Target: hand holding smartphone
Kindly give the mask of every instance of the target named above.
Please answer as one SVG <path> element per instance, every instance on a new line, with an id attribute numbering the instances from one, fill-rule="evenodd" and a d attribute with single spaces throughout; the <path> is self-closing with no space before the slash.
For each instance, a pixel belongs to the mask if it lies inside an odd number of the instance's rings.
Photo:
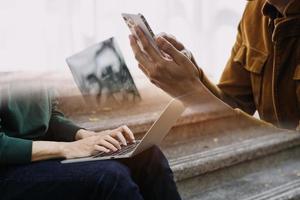
<path id="1" fill-rule="evenodd" d="M 141 28 L 147 38 L 152 46 L 154 47 L 159 54 L 161 54 L 160 50 L 159 49 L 156 44 L 155 40 L 155 36 L 152 30 L 147 22 L 145 18 L 142 14 L 130 14 L 122 13 L 122 16 L 125 21 L 131 32 L 136 38 L 139 39 L 134 28 L 135 27 L 137 26 Z M 137 39 L 137 42 L 141 49 L 144 51 L 144 49 L 140 41 L 138 40 Z"/>

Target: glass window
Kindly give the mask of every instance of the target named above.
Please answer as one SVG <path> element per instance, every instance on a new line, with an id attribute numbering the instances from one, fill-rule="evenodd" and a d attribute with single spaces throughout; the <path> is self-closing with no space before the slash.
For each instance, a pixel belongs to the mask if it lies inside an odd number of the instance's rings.
<path id="1" fill-rule="evenodd" d="M 68 68 L 65 62 L 65 58 L 95 43 L 106 39 L 112 36 L 116 37 L 125 57 L 127 64 L 135 79 L 145 78 L 139 70 L 131 52 L 128 39 L 129 32 L 120 14 L 123 12 L 144 14 L 155 33 L 164 32 L 173 34 L 191 50 L 199 64 L 213 81 L 217 82 L 228 58 L 236 35 L 236 28 L 243 11 L 246 1 L 225 0 L 153 0 L 149 1 L 133 0 L 112 0 L 108 1 L 90 0 L 1 0 L 0 4 L 0 71 L 36 69 L 43 70 L 64 70 L 68 72 Z"/>

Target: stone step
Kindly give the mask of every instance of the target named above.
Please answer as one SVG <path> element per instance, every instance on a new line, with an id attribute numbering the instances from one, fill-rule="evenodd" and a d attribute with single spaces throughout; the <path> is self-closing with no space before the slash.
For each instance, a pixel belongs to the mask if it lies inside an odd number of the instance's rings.
<path id="1" fill-rule="evenodd" d="M 242 165 L 248 167 L 242 164 L 250 162 L 256 163 L 256 159 L 261 159 L 268 158 L 286 151 L 289 149 L 300 145 L 300 135 L 297 133 L 286 131 L 267 126 L 261 126 L 254 120 L 244 116 L 239 116 L 234 112 L 220 107 L 208 106 L 206 104 L 199 110 L 190 110 L 186 111 L 169 133 L 160 146 L 166 155 L 174 172 L 176 182 L 184 199 L 241 199 L 236 193 L 222 190 L 222 185 L 217 184 L 225 184 L 228 179 L 232 185 L 230 189 L 241 193 L 243 198 L 250 198 L 254 195 L 265 192 L 263 189 L 257 193 L 255 190 L 247 191 L 243 188 L 239 189 L 239 177 L 234 176 L 235 171 L 227 172 L 230 169 L 236 169 L 241 171 L 245 167 L 239 168 L 235 167 Z M 76 123 L 86 128 L 100 131 L 101 130 L 110 129 L 122 124 L 128 124 L 139 139 L 146 132 L 159 115 L 159 111 L 155 108 L 151 112 L 143 113 L 143 112 L 130 115 L 113 115 L 116 117 L 92 115 L 98 120 L 88 120 L 90 116 L 78 116 L 73 119 Z M 223 182 L 218 182 L 219 177 L 227 177 Z M 290 192 L 289 188 L 286 193 Z M 271 178 L 275 178 L 273 174 Z M 210 194 L 206 197 L 206 193 Z M 224 192 L 225 196 L 221 196 Z"/>
<path id="2" fill-rule="evenodd" d="M 233 166 L 233 165 L 250 160 L 256 159 L 260 157 L 272 154 L 289 148 L 300 145 L 300 134 L 296 133 L 285 132 L 281 132 L 244 140 L 240 142 L 236 141 L 229 145 L 221 146 L 205 151 L 195 152 L 195 151 L 189 154 L 187 150 L 185 155 L 175 158 L 170 154 L 175 153 L 169 149 L 163 149 L 169 159 L 170 164 L 173 170 L 175 178 L 177 182 L 203 174 L 227 167 Z M 187 146 L 193 148 L 191 144 Z M 247 133 L 244 130 L 243 133 Z"/>
<path id="3" fill-rule="evenodd" d="M 262 127 L 245 118 L 238 116 L 233 112 L 216 106 L 215 109 L 211 109 L 211 106 L 205 104 L 200 112 L 197 110 L 187 110 L 172 128 L 162 143 L 163 149 L 171 149 L 176 153 L 170 154 L 171 158 L 185 155 L 186 153 L 190 153 L 189 148 L 185 148 L 186 145 L 188 147 L 192 144 L 197 144 L 197 148 L 193 148 L 196 152 L 230 144 L 237 141 L 241 141 L 268 134 L 279 132 L 276 129 L 267 127 Z M 105 116 L 101 116 L 94 113 L 92 117 L 88 115 L 73 117 L 73 121 L 77 124 L 85 128 L 98 131 L 114 128 L 124 124 L 128 125 L 135 135 L 138 140 L 143 136 L 158 117 L 161 110 L 157 111 L 157 109 L 154 111 L 145 113 L 141 113 L 127 116 L 117 115 L 113 117 Z M 179 146 L 182 148 L 177 148 Z"/>
<path id="4" fill-rule="evenodd" d="M 300 199 L 300 146 L 286 149 L 282 151 L 257 159 L 245 162 L 229 167 L 220 169 L 215 171 L 179 181 L 177 182 L 178 188 L 184 200 L 194 200 L 198 199 L 205 200 L 217 200 L 221 199 L 240 200 L 281 200 Z"/>
<path id="5" fill-rule="evenodd" d="M 161 145 L 162 149 L 168 158 L 180 191 L 184 199 L 202 199 L 206 195 L 202 192 L 209 189 L 206 187 L 196 187 L 200 184 L 193 185 L 193 183 L 201 177 L 205 179 L 204 184 L 211 181 L 208 177 L 217 172 L 233 168 L 246 162 L 260 158 L 264 156 L 269 156 L 296 146 L 300 145 L 300 134 L 292 132 L 283 132 L 279 129 L 268 128 L 256 126 L 246 120 L 237 119 L 234 115 L 226 113 L 220 115 L 210 114 L 200 116 L 189 114 L 185 115 L 185 118 L 181 119 L 170 132 Z M 146 118 L 142 123 L 138 123 L 138 118 L 132 117 L 131 120 L 136 121 L 131 124 L 135 124 L 136 130 L 140 130 L 140 133 L 145 132 L 153 119 Z M 212 197 L 206 199 L 240 199 L 233 196 L 229 198 L 220 197 L 216 198 Z M 244 198 L 249 198 L 254 194 L 258 194 L 254 191 Z M 239 180 L 232 176 L 232 184 Z M 97 125 L 91 122 L 87 122 L 96 129 Z M 289 194 L 289 189 L 285 194 Z M 217 181 L 218 176 L 214 177 Z M 241 193 L 246 192 L 241 190 Z"/>
<path id="6" fill-rule="evenodd" d="M 77 124 L 88 129 L 99 131 L 108 129 L 112 129 L 119 126 L 124 124 L 128 125 L 135 134 L 142 134 L 146 133 L 151 126 L 160 115 L 169 101 L 169 99 L 161 101 L 153 105 L 153 102 L 149 104 L 146 102 L 140 102 L 140 104 L 137 104 L 134 109 L 123 110 L 117 111 L 115 110 L 110 113 L 94 113 L 82 115 L 70 116 L 71 119 Z M 184 112 L 180 118 L 174 126 L 175 127 L 184 127 L 187 125 L 205 122 L 234 116 L 234 112 L 228 110 L 228 108 L 221 107 L 215 104 L 206 103 L 200 107 L 188 109 Z"/>
<path id="7" fill-rule="evenodd" d="M 281 200 L 296 199 L 300 199 L 300 179 L 297 179 L 273 188 L 259 194 L 252 196 L 249 198 L 243 199 L 246 200 Z"/>
<path id="8" fill-rule="evenodd" d="M 175 175 L 179 190 L 182 195 L 183 199 L 228 199 L 257 200 L 272 199 L 276 200 L 283 199 L 300 199 L 300 146 L 300 137 L 297 133 L 287 132 L 272 128 L 261 127 L 247 118 L 239 118 L 234 112 L 229 110 L 209 95 L 204 95 L 198 108 L 187 110 L 172 129 L 161 145 L 162 149 L 168 158 Z M 56 77 L 51 77 L 48 73 L 44 73 L 44 78 L 50 82 L 55 83 L 63 95 L 60 102 L 60 107 L 66 114 L 71 116 L 76 123 L 86 128 L 99 131 L 107 129 L 111 129 L 124 124 L 129 125 L 138 138 L 144 134 L 158 117 L 164 106 L 170 98 L 155 88 L 141 90 L 142 101 L 134 105 L 134 109 L 126 107 L 122 110 L 95 109 L 92 113 L 87 113 L 93 108 L 85 104 L 69 73 L 69 79 L 60 73 L 52 73 Z M 12 79 L 13 74 L 8 74 L 0 80 L 4 83 Z M 30 74 L 29 79 L 36 78 L 36 74 Z M 57 79 L 57 75 L 61 76 L 58 81 L 52 81 Z"/>

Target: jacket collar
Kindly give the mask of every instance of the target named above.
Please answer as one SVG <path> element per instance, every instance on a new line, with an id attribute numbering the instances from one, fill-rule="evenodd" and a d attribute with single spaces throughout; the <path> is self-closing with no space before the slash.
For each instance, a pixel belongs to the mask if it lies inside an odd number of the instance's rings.
<path id="1" fill-rule="evenodd" d="M 282 39 L 288 37 L 293 37 L 297 36 L 297 38 L 300 34 L 300 1 L 298 0 L 274 0 L 276 1 L 268 0 L 263 0 L 264 4 L 262 8 L 262 14 L 272 19 L 274 19 L 274 25 L 275 25 L 272 36 L 272 40 L 273 42 L 277 42 Z M 275 8 L 275 3 L 279 1 L 286 1 L 286 3 L 284 4 L 278 3 Z"/>
<path id="2" fill-rule="evenodd" d="M 273 42 L 278 42 L 278 40 L 289 37 L 299 37 L 300 35 L 300 17 L 298 14 L 298 16 L 286 18 L 283 18 L 275 19 L 275 28 L 273 32 L 272 39 Z"/>
<path id="3" fill-rule="evenodd" d="M 266 16 L 268 16 L 272 18 L 276 18 L 279 14 L 280 15 L 284 17 L 288 17 L 294 15 L 300 14 L 300 4 L 299 0 L 266 0 L 262 9 L 262 13 Z M 284 1 L 286 2 L 283 2 Z"/>

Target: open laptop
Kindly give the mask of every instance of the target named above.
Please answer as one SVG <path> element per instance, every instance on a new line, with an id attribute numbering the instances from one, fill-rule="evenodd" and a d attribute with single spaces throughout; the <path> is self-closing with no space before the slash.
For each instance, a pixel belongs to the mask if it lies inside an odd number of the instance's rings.
<path id="1" fill-rule="evenodd" d="M 95 104 L 101 107 L 109 107 L 113 105 L 121 105 L 125 103 L 137 103 L 141 98 L 136 86 L 125 61 L 116 39 L 112 37 L 106 40 L 94 44 L 67 58 L 66 61 L 72 73 L 74 80 L 87 103 Z"/>
<path id="2" fill-rule="evenodd" d="M 135 144 L 130 144 L 115 152 L 107 153 L 102 152 L 97 154 L 93 156 L 73 159 L 69 159 L 61 161 L 61 163 L 69 163 L 82 162 L 100 160 L 114 159 L 127 158 L 134 156 L 145 150 L 146 150 L 154 145 L 159 145 L 160 143 L 167 134 L 171 128 L 176 122 L 183 112 L 185 108 L 183 104 L 177 99 L 172 99 L 165 108 L 158 118 L 150 128 L 141 140 L 137 140 Z"/>

